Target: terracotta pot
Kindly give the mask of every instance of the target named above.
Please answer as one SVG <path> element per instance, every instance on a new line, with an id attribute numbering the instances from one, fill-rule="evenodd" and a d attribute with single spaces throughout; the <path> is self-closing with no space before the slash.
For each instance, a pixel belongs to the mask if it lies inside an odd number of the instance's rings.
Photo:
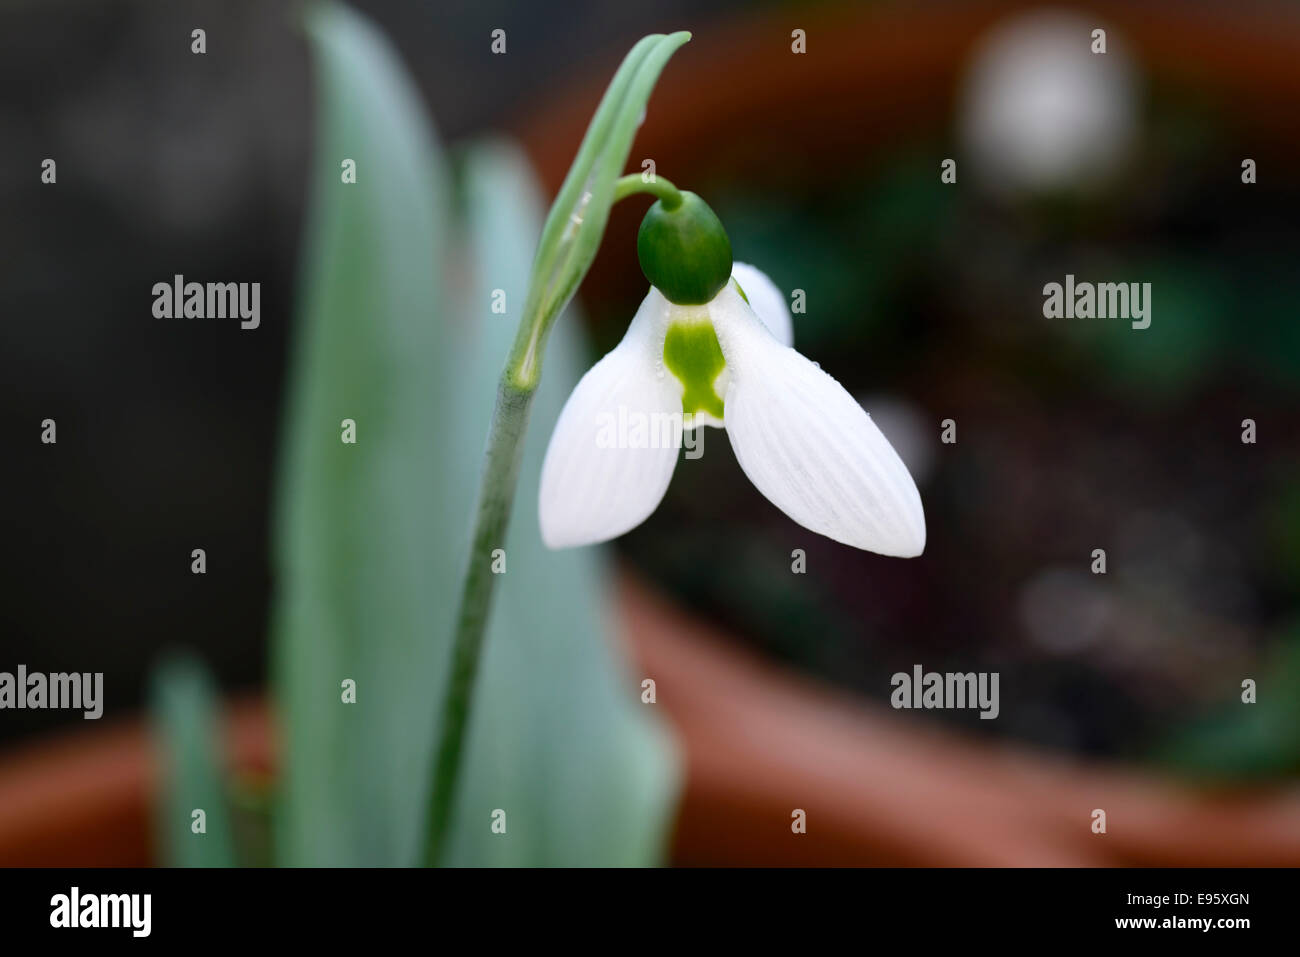
<path id="1" fill-rule="evenodd" d="M 686 764 L 686 785 L 673 843 L 672 860 L 685 865 L 913 864 L 978 865 L 1300 865 L 1300 789 L 1207 793 L 1122 768 L 1085 766 L 1054 756 L 927 732 L 763 662 L 626 574 L 619 585 L 623 630 L 637 673 L 656 677 L 660 706 L 678 734 Z M 151 823 L 158 777 L 157 760 L 147 729 L 139 722 L 70 733 L 58 741 L 34 743 L 0 761 L 0 866 L 140 866 L 153 862 Z M 275 765 L 269 710 L 260 702 L 239 702 L 226 709 L 226 757 L 231 771 L 265 774 Z M 1105 836 L 1091 833 L 1091 809 L 1106 808 L 1109 826 Z M 808 833 L 795 835 L 789 826 L 793 808 L 806 811 Z"/>
<path id="2" fill-rule="evenodd" d="M 147 866 L 155 861 L 152 827 L 158 784 L 158 760 L 148 729 L 142 720 L 70 732 L 50 740 L 37 740 L 0 760 L 0 866 Z M 264 773 L 271 768 L 272 740 L 267 708 L 258 700 L 231 703 L 225 711 L 225 751 L 231 769 Z"/>
<path id="3" fill-rule="evenodd" d="M 624 577 L 621 603 L 633 654 L 660 690 L 659 699 L 683 742 L 687 765 L 686 788 L 672 855 L 678 864 L 844 864 L 1023 866 L 1109 865 L 1300 866 L 1300 787 L 1231 792 L 1200 791 L 1149 773 L 1112 766 L 1082 764 L 1063 757 L 926 730 L 760 660 L 630 577 Z M 1107 811 L 1107 834 L 1092 833 L 1092 809 Z M 792 810 L 806 811 L 807 834 L 792 833 Z"/>

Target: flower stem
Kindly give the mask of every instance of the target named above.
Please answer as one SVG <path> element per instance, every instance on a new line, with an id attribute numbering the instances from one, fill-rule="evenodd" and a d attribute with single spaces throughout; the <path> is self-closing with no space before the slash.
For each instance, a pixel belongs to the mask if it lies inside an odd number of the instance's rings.
<path id="1" fill-rule="evenodd" d="M 630 174 L 615 181 L 614 203 L 637 193 L 647 193 L 655 196 L 662 201 L 664 209 L 671 211 L 675 209 L 681 204 L 682 198 L 678 189 L 667 179 L 652 174 L 649 180 L 645 180 L 645 174 Z"/>
<path id="2" fill-rule="evenodd" d="M 531 402 L 540 378 L 545 342 L 551 325 L 570 301 L 596 254 L 611 204 L 641 191 L 655 194 L 670 210 L 682 202 L 680 192 L 667 180 L 635 174 L 615 179 L 626 164 L 632 138 L 659 73 L 674 51 L 691 38 L 683 32 L 645 37 L 625 57 L 593 119 L 573 164 L 543 226 L 519 328 L 499 384 L 489 432 L 453 638 L 452 656 L 442 708 L 441 730 L 432 767 L 424 862 L 436 866 L 445 855 L 448 827 L 452 820 L 474 687 L 496 579 L 491 567 L 493 550 L 504 547 L 522 456 Z"/>
<path id="3" fill-rule="evenodd" d="M 437 864 L 443 854 L 446 834 L 454 804 L 464 741 L 495 579 L 491 569 L 493 550 L 504 546 L 524 445 L 522 440 L 526 430 L 534 389 L 516 389 L 507 373 L 501 381 L 491 422 L 467 566 L 463 572 L 460 607 L 455 625 L 452 658 L 443 708 L 443 724 L 434 766 L 433 787 L 427 824 L 426 864 Z"/>
<path id="4" fill-rule="evenodd" d="M 487 443 L 466 567 L 463 571 L 460 604 L 454 628 L 452 656 L 443 703 L 443 719 L 434 764 L 426 833 L 426 865 L 438 865 L 444 853 L 447 832 L 452 816 L 472 698 L 496 577 L 491 568 L 493 550 L 504 547 L 520 468 L 531 403 L 540 378 L 540 359 L 549 325 L 549 310 L 537 307 L 536 283 L 525 308 L 526 314 L 499 383 Z M 613 203 L 641 192 L 658 196 L 669 210 L 681 204 L 681 195 L 673 184 L 660 176 L 646 183 L 640 174 L 632 174 L 616 180 Z"/>

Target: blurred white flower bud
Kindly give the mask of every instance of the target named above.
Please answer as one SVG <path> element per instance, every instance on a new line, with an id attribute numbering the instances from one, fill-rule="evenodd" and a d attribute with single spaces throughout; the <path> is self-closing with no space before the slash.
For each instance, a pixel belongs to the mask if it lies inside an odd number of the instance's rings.
<path id="1" fill-rule="evenodd" d="M 1125 158 L 1133 138 L 1136 112 L 1135 70 L 1113 30 L 1107 30 L 1106 53 L 1094 53 L 1093 31 L 1102 25 L 1062 11 L 1035 11 L 997 25 L 978 45 L 965 81 L 959 130 L 980 184 L 997 194 L 1067 190 L 1089 191 L 1103 184 Z"/>

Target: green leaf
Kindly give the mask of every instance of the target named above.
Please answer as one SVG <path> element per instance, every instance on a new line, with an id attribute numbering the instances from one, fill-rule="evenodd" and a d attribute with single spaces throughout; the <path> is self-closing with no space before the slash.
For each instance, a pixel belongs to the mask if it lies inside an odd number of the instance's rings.
<path id="1" fill-rule="evenodd" d="M 439 684 L 437 671 L 452 610 L 441 583 L 457 581 L 463 532 L 448 539 L 435 496 L 442 476 L 442 432 L 455 400 L 439 377 L 444 294 L 440 282 L 445 187 L 441 157 L 417 93 L 387 41 L 365 19 L 334 2 L 308 6 L 304 19 L 317 70 L 317 133 L 313 188 L 277 495 L 274 556 L 277 581 L 273 661 L 285 738 L 276 839 L 279 863 L 295 865 L 390 865 L 416 862 Z M 356 184 L 342 183 L 341 163 L 355 160 Z M 344 419 L 355 422 L 356 444 L 341 442 Z M 343 703 L 344 681 L 355 681 L 355 703 Z"/>
<path id="2" fill-rule="evenodd" d="M 161 759 L 162 796 L 156 828 L 163 862 L 168 866 L 195 867 L 229 867 L 236 863 L 231 826 L 222 780 L 215 699 L 211 681 L 203 666 L 189 657 L 164 662 L 154 674 L 152 682 L 152 710 Z M 203 810 L 205 833 L 193 833 L 194 810 Z"/>
<path id="3" fill-rule="evenodd" d="M 517 508 L 505 550 L 507 563 L 489 626 L 469 732 L 467 756 L 445 861 L 450 864 L 627 866 L 658 863 L 663 853 L 667 825 L 676 803 L 678 773 L 672 745 L 639 699 L 639 684 L 616 653 L 607 627 L 614 617 L 604 597 L 611 593 L 604 549 L 546 550 L 540 539 L 536 510 L 542 457 L 561 407 L 587 364 L 576 312 L 571 308 L 549 345 L 549 370 L 535 397 L 532 428 L 526 437 Z M 507 143 L 482 144 L 468 152 L 464 180 L 476 283 L 458 329 L 469 331 L 445 374 L 457 377 L 467 401 L 459 421 L 459 447 L 474 462 L 488 425 L 496 377 L 509 349 L 517 307 L 527 286 L 532 248 L 544 207 L 524 156 Z M 498 288 L 506 294 L 507 315 L 492 314 L 487 306 Z M 492 832 L 492 813 L 505 812 L 506 833 Z"/>

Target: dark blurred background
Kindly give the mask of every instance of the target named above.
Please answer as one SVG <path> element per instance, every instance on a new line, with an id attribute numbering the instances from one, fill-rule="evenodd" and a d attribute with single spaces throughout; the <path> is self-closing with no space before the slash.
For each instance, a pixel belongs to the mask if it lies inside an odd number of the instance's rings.
<path id="1" fill-rule="evenodd" d="M 859 396 L 914 471 L 926 508 L 930 539 L 924 557 L 904 563 L 848 549 L 797 528 L 747 483 L 721 432 L 707 432 L 704 458 L 683 463 L 660 510 L 617 546 L 624 561 L 770 657 L 884 703 L 893 671 L 1000 671 L 1001 718 L 980 722 L 974 712 L 930 712 L 927 717 L 1072 752 L 1157 758 L 1216 773 L 1288 773 L 1300 768 L 1300 444 L 1297 306 L 1300 30 L 1294 10 L 1266 4 L 1081 4 L 1046 14 L 1033 4 L 488 3 L 358 3 L 398 45 L 447 143 L 504 130 L 522 138 L 553 191 L 618 58 L 647 31 L 695 30 L 655 96 L 628 168 L 651 156 L 662 174 L 710 199 L 729 229 L 736 255 L 807 295 L 808 313 L 795 316 L 795 344 Z M 0 669 L 105 671 L 107 718 L 138 711 L 148 669 L 163 648 L 197 647 L 231 693 L 262 685 L 268 600 L 267 517 L 312 135 L 309 62 L 286 3 L 13 3 L 0 12 L 0 206 L 3 210 L 4 554 Z M 644 290 L 631 243 L 642 209 L 635 200 L 617 209 L 583 294 L 595 356 L 616 343 Z M 150 287 L 178 273 L 197 279 L 262 282 L 262 326 L 154 320 Z M 1152 324 L 1042 318 L 1042 285 L 1076 279 L 1152 283 Z M 80 715 L 27 710 L 3 715 L 0 742 L 28 736 Z M 1241 719 L 1240 682 L 1258 679 L 1262 704 Z M 1092 27 L 1108 29 L 1105 57 L 1087 51 Z M 40 184 L 43 158 L 58 160 L 58 186 Z M 58 420 L 58 445 L 39 443 L 43 418 Z M 207 549 L 208 574 L 190 574 L 190 550 Z M 808 575 L 789 574 L 793 548 L 807 551 Z M 207 55 L 190 54 L 192 28 L 207 30 Z M 506 29 L 508 54 L 492 56 L 489 34 Z M 790 53 L 793 28 L 807 30 L 808 54 Z M 940 162 L 957 159 L 957 184 L 940 183 Z M 956 420 L 957 444 L 940 444 L 941 420 Z M 1107 550 L 1107 575 L 1091 574 L 1093 548 Z M 1242 419 L 1257 421 L 1258 444 L 1241 443 Z M 1258 183 L 1242 184 L 1242 159 L 1256 160 Z M 534 503 L 521 502 L 515 521 L 536 522 Z"/>

